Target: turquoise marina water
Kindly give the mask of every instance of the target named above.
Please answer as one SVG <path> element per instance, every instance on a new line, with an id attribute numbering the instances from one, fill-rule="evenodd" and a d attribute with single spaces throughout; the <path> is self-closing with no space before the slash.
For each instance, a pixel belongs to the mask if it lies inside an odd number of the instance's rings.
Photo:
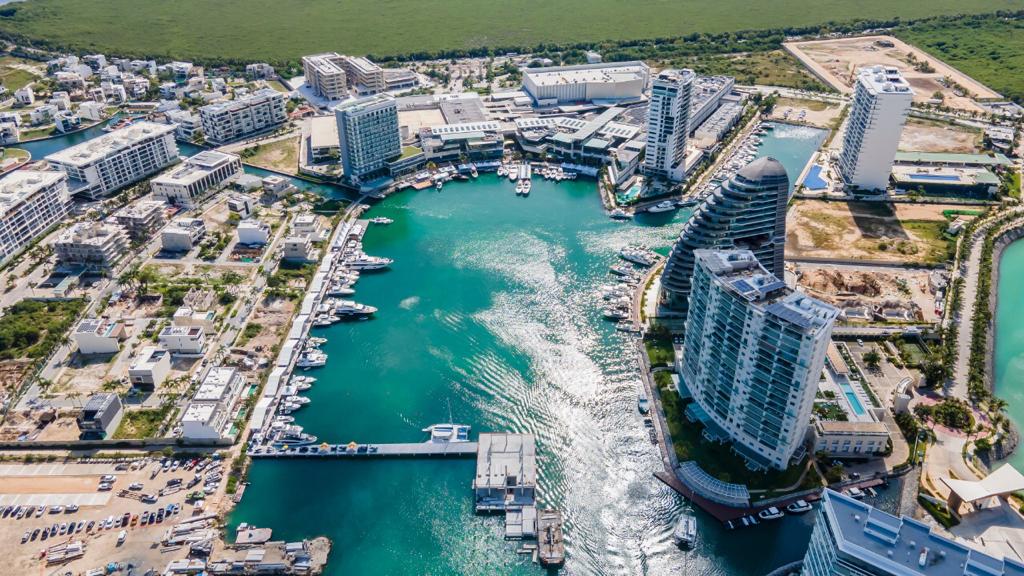
<path id="1" fill-rule="evenodd" d="M 1020 430 L 1024 423 L 1024 325 L 1020 320 L 1024 315 L 1024 241 L 1017 241 L 1008 246 L 1003 252 L 999 265 L 998 296 L 995 327 L 996 332 L 994 365 L 995 393 L 1008 402 L 1007 414 Z M 1024 451 L 1019 446 L 1017 451 L 1008 460 L 1019 469 L 1024 469 Z"/>
<path id="2" fill-rule="evenodd" d="M 777 159 L 786 169 L 790 182 L 790 193 L 794 188 L 794 183 L 803 171 L 812 155 L 821 145 L 828 134 L 827 130 L 804 126 L 800 126 L 781 123 L 771 123 L 776 127 L 762 137 L 762 144 L 758 147 L 757 157 L 771 156 Z"/>

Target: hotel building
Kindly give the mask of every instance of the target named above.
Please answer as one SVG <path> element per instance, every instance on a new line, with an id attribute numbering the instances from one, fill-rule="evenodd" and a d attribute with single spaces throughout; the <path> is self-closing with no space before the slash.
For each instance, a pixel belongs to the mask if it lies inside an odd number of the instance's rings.
<path id="1" fill-rule="evenodd" d="M 267 87 L 229 101 L 211 104 L 199 108 L 200 121 L 206 141 L 218 145 L 273 129 L 284 123 L 287 119 L 284 94 Z"/>
<path id="2" fill-rule="evenodd" d="M 686 140 L 688 135 L 692 85 L 696 76 L 690 69 L 662 71 L 654 78 L 648 110 L 647 143 L 644 170 L 645 174 L 650 178 L 672 181 L 682 181 L 685 177 Z"/>
<path id="3" fill-rule="evenodd" d="M 315 95 L 331 100 L 344 99 L 350 94 L 361 97 L 380 93 L 387 89 L 384 72 L 382 68 L 364 57 L 347 56 L 336 53 L 324 53 L 302 57 L 302 62 L 305 81 Z"/>
<path id="4" fill-rule="evenodd" d="M 795 457 L 801 457 L 813 404 L 838 309 L 786 287 L 785 283 L 763 268 L 750 250 L 702 250 L 695 250 L 696 266 L 694 271 L 683 347 L 677 360 L 681 390 L 684 386 L 695 401 L 687 408 L 687 417 L 705 425 L 705 438 L 733 442 L 733 450 L 743 456 L 751 469 L 785 469 Z"/>
<path id="5" fill-rule="evenodd" d="M 171 204 L 190 207 L 212 189 L 220 186 L 243 171 L 240 156 L 213 150 L 206 150 L 186 159 L 182 165 L 174 168 L 155 178 L 151 182 L 154 197 L 161 199 Z"/>
<path id="6" fill-rule="evenodd" d="M 67 215 L 70 203 L 66 176 L 63 172 L 16 170 L 0 179 L 0 262 L 5 261 L 62 220 Z"/>
<path id="7" fill-rule="evenodd" d="M 381 94 L 343 103 L 333 108 L 338 127 L 340 154 L 342 162 L 344 179 L 351 184 L 356 185 L 366 178 L 385 171 L 389 160 L 399 156 L 402 152 L 397 106 L 393 97 Z"/>
<path id="8" fill-rule="evenodd" d="M 178 161 L 178 148 L 174 138 L 174 126 L 146 121 L 140 121 L 128 126 L 54 153 L 45 157 L 48 163 L 68 175 L 69 192 L 73 195 L 80 195 L 92 200 L 107 196 L 124 187 L 139 181 Z"/>
<path id="9" fill-rule="evenodd" d="M 864 190 L 878 190 L 883 191 L 887 188 L 901 133 L 910 109 L 914 94 L 913 90 L 896 68 L 873 66 L 860 69 L 857 74 L 853 102 L 851 107 L 838 164 L 839 171 L 847 185 Z"/>

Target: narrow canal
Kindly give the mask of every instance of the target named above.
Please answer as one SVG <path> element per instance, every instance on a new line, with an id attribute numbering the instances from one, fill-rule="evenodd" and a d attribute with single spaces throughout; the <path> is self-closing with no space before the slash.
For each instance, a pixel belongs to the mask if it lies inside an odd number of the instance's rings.
<path id="1" fill-rule="evenodd" d="M 996 332 L 994 364 L 995 393 L 1008 402 L 1007 414 L 1020 431 L 1024 425 L 1024 344 L 1024 325 L 1019 321 L 1024 315 L 1024 241 L 1016 241 L 1008 246 L 1003 252 L 999 263 L 998 294 L 995 328 Z M 1024 469 L 1024 450 L 1019 447 L 1009 460 L 1017 469 Z"/>

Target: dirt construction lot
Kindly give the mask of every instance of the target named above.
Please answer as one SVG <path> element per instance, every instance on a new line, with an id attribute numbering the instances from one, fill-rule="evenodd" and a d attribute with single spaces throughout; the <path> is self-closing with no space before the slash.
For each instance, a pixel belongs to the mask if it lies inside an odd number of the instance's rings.
<path id="1" fill-rule="evenodd" d="M 967 153 L 977 153 L 981 151 L 982 135 L 981 130 L 919 118 L 909 118 L 901 134 L 899 145 L 900 151 Z"/>
<path id="2" fill-rule="evenodd" d="M 870 268 L 824 264 L 797 264 L 792 266 L 798 274 L 800 286 L 814 296 L 839 307 L 879 307 L 906 310 L 916 321 L 933 322 L 938 320 L 934 304 L 935 297 L 929 286 L 929 272 L 925 270 L 913 270 Z"/>
<path id="3" fill-rule="evenodd" d="M 195 474 L 195 470 L 160 471 L 160 461 L 147 459 L 127 470 L 116 470 L 113 463 L 78 463 L 0 464 L 0 511 L 16 506 L 32 506 L 34 512 L 21 519 L 0 513 L 0 545 L 6 553 L 5 566 L 0 569 L 0 574 L 33 574 L 68 573 L 79 574 L 89 569 L 102 567 L 111 560 L 134 564 L 138 575 L 150 568 L 163 569 L 170 560 L 184 557 L 188 550 L 164 548 L 160 543 L 170 526 L 193 517 L 196 507 L 186 501 L 186 494 L 204 488 L 202 483 L 186 490 L 185 485 Z M 87 528 L 42 540 L 41 535 L 22 544 L 23 533 L 55 525 L 93 522 L 97 525 L 112 517 L 111 528 Z M 85 548 L 84 556 L 64 564 L 47 564 L 40 556 L 46 548 L 80 540 Z M 170 504 L 177 504 L 181 510 L 157 523 L 142 525 L 139 521 L 124 527 L 113 524 L 127 513 L 133 516 L 166 508 Z M 156 503 L 146 504 L 137 499 L 139 494 L 156 494 L 173 479 L 181 479 L 181 491 L 158 497 Z M 206 499 L 204 511 L 213 510 L 222 497 L 224 483 L 222 480 L 217 492 Z M 98 492 L 100 477 L 105 474 L 116 475 L 112 491 Z M 76 512 L 50 511 L 50 505 L 80 505 Z M 129 485 L 136 482 L 143 484 L 143 490 L 127 491 Z M 126 530 L 125 543 L 117 544 L 120 530 Z M 35 514 L 39 505 L 47 507 L 40 517 Z M 129 497 L 118 496 L 123 489 Z M 211 465 L 201 473 L 210 473 Z"/>
<path id="4" fill-rule="evenodd" d="M 1000 98 L 998 93 L 920 50 L 898 39 L 888 36 L 869 36 L 818 41 L 786 43 L 785 47 L 818 76 L 840 92 L 851 94 L 854 74 L 861 67 L 873 65 L 897 67 L 915 90 L 915 101 L 924 102 L 933 98 L 934 93 L 941 91 L 945 105 L 969 111 L 983 111 L 971 98 L 991 99 Z M 943 86 L 943 80 L 947 77 L 964 89 L 967 93 L 958 97 L 953 86 Z M 924 65 L 927 61 L 930 71 Z"/>
<path id="5" fill-rule="evenodd" d="M 814 200 L 800 200 L 793 203 L 788 215 L 786 250 L 787 256 L 794 259 L 809 258 L 826 258 L 851 261 L 868 260 L 891 262 L 934 264 L 943 262 L 948 258 L 950 247 L 943 233 L 949 221 L 942 211 L 961 207 L 947 205 L 901 204 L 894 205 L 872 202 L 829 202 Z"/>

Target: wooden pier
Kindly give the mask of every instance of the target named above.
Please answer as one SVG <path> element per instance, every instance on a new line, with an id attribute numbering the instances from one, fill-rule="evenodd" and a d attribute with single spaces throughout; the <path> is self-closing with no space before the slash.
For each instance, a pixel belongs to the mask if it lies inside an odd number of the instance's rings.
<path id="1" fill-rule="evenodd" d="M 478 442 L 459 442 L 443 443 L 421 442 L 415 443 L 366 444 L 320 444 L 298 447 L 290 447 L 286 450 L 269 447 L 262 447 L 249 451 L 248 456 L 255 458 L 328 458 L 351 459 L 382 458 L 470 457 L 477 456 Z"/>

